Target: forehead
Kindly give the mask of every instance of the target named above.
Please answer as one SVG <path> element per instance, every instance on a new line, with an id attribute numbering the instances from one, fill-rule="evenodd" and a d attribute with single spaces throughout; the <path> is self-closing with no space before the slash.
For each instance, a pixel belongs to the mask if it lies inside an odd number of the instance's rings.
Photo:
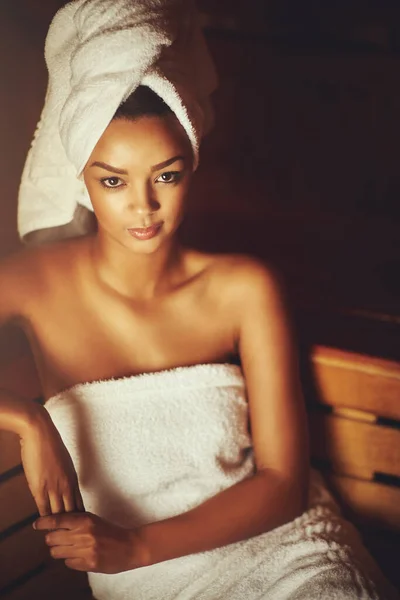
<path id="1" fill-rule="evenodd" d="M 104 152 L 111 152 L 117 154 L 131 154 L 132 158 L 137 157 L 175 151 L 186 154 L 190 149 L 190 143 L 185 131 L 174 114 L 161 117 L 142 117 L 133 121 L 121 118 L 113 120 L 102 135 L 93 152 L 93 155 Z"/>

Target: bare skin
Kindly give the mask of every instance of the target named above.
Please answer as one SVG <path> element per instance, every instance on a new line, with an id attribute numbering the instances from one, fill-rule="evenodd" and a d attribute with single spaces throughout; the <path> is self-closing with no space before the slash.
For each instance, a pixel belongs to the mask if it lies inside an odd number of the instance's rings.
<path id="1" fill-rule="evenodd" d="M 134 122 L 112 121 L 85 166 L 84 177 L 98 222 L 97 234 L 28 251 L 10 259 L 0 267 L 0 322 L 12 319 L 20 323 L 30 338 L 46 399 L 78 383 L 150 372 L 201 363 L 229 362 L 234 354 L 240 356 L 247 386 L 257 473 L 253 477 L 230 488 L 186 514 L 132 531 L 123 530 L 93 515 L 73 512 L 82 506 L 67 453 L 45 416 L 14 411 L 0 401 L 0 426 L 19 432 L 24 443 L 43 447 L 26 473 L 35 497 L 41 504 L 41 514 L 72 512 L 44 517 L 37 522 L 37 529 L 58 529 L 46 536 L 53 555 L 74 569 L 104 572 L 117 572 L 224 545 L 262 533 L 297 516 L 304 507 L 307 480 L 307 438 L 295 354 L 279 287 L 273 274 L 256 260 L 241 256 L 215 256 L 180 247 L 175 234 L 182 218 L 191 176 L 191 154 L 188 140 L 175 117 L 143 118 Z M 153 225 L 160 225 L 155 236 L 147 240 L 134 239 L 128 229 Z M 55 458 L 49 470 L 40 456 L 50 452 Z"/>
<path id="2" fill-rule="evenodd" d="M 167 289 L 150 298 L 144 298 L 139 295 L 123 295 L 100 281 L 92 262 L 94 238 L 85 238 L 79 241 L 66 242 L 52 247 L 31 252 L 27 264 L 28 271 L 39 266 L 29 292 L 29 315 L 20 315 L 21 322 L 29 337 L 39 367 L 44 393 L 47 398 L 78 383 L 165 369 L 180 365 L 228 361 L 235 352 L 235 336 L 224 296 L 220 294 L 219 277 L 235 259 L 214 257 L 183 249 L 179 255 L 180 263 L 172 273 L 173 281 Z"/>

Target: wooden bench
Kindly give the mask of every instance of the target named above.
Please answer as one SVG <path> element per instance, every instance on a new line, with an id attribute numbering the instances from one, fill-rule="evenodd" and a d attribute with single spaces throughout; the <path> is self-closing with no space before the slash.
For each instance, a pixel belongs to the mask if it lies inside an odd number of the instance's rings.
<path id="1" fill-rule="evenodd" d="M 323 471 L 334 494 L 341 504 L 345 513 L 363 530 L 367 544 L 383 569 L 396 585 L 400 586 L 400 578 L 395 568 L 396 556 L 400 549 L 400 363 L 321 346 L 314 346 L 308 363 L 311 377 L 306 378 L 304 385 L 306 394 L 310 426 L 312 459 Z M 20 463 L 20 450 L 17 436 L 0 431 L 0 598 L 11 600 L 57 599 L 62 600 L 91 598 L 85 575 L 66 569 L 62 563 L 51 560 L 41 533 L 35 532 L 31 525 L 36 516 L 36 508 L 29 492 Z M 27 398 L 40 400 L 41 390 L 31 355 L 25 354 L 0 366 L 0 387 L 13 391 Z"/>

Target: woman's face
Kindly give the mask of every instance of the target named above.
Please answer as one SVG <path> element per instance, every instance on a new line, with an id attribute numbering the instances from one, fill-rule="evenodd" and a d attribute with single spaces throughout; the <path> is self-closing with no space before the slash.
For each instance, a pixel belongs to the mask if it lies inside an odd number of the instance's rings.
<path id="1" fill-rule="evenodd" d="M 192 173 L 192 151 L 190 143 L 184 130 L 173 114 L 163 117 L 143 117 L 135 121 L 116 119 L 111 122 L 95 147 L 85 167 L 83 175 L 98 223 L 99 234 L 109 237 L 133 251 L 147 254 L 153 252 L 162 245 L 165 240 L 171 238 L 182 220 L 185 201 Z"/>

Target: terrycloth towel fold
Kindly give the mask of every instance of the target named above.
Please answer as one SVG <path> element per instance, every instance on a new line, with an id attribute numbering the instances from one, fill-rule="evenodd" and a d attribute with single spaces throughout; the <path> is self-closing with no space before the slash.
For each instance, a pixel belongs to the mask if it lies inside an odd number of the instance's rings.
<path id="1" fill-rule="evenodd" d="M 118 107 L 140 84 L 148 86 L 169 105 L 185 129 L 193 148 L 196 168 L 200 140 L 211 126 L 212 114 L 209 97 L 216 86 L 216 75 L 201 32 L 192 0 L 76 0 L 69 3 L 56 14 L 50 27 L 46 41 L 45 56 L 49 74 L 48 88 L 44 107 L 24 169 L 19 192 L 18 227 L 21 238 L 34 230 L 63 225 L 72 221 L 78 203 L 92 210 L 89 197 L 80 175 L 94 147 L 109 123 Z"/>
<path id="2" fill-rule="evenodd" d="M 239 366 L 214 364 L 186 367 L 119 379 L 80 384 L 53 397 L 45 405 L 71 454 L 76 467 L 85 505 L 88 510 L 122 526 L 131 527 L 177 515 L 198 505 L 219 492 L 252 475 L 255 469 L 251 439 L 248 430 L 248 408 L 244 380 Z M 363 546 L 354 527 L 341 518 L 329 494 L 313 472 L 308 511 L 294 521 L 265 534 L 208 552 L 191 555 L 117 575 L 88 574 L 96 600 L 321 600 L 390 599 L 396 597 Z"/>

